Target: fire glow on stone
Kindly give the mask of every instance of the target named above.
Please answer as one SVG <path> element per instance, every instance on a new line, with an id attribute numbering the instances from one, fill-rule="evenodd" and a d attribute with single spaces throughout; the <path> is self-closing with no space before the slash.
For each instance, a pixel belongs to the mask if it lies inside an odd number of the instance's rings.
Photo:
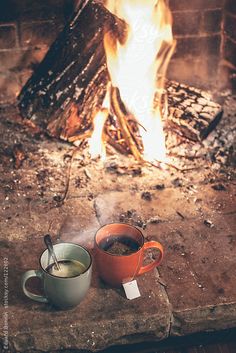
<path id="1" fill-rule="evenodd" d="M 108 32 L 104 37 L 104 45 L 108 69 L 112 86 L 119 88 L 121 98 L 126 108 L 137 120 L 140 126 L 140 135 L 142 139 L 143 147 L 143 159 L 150 161 L 166 161 L 165 144 L 165 140 L 162 123 L 161 103 L 154 110 L 154 95 L 159 92 L 159 102 L 161 102 L 161 95 L 163 91 L 163 79 L 165 75 L 169 61 L 174 49 L 174 42 L 172 34 L 172 17 L 165 0 L 108 0 L 106 6 L 108 10 L 121 19 L 127 24 L 127 30 L 125 34 L 125 41 L 115 37 Z M 94 127 L 94 131 L 90 141 L 90 153 L 93 155 L 100 154 L 103 149 L 102 144 L 97 138 L 101 133 L 101 124 L 103 127 L 105 120 L 98 118 Z M 98 146 L 95 151 L 94 145 Z"/>

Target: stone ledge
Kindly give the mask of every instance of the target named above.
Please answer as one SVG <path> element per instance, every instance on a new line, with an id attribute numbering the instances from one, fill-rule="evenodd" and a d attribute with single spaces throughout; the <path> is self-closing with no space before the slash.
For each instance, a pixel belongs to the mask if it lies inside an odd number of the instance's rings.
<path id="1" fill-rule="evenodd" d="M 98 278 L 95 269 L 93 274 L 92 284 L 87 296 L 79 306 L 69 311 L 58 311 L 49 305 L 35 302 L 24 296 L 20 284 L 20 278 L 25 270 L 38 268 L 38 258 L 44 247 L 41 237 L 24 241 L 9 242 L 2 240 L 1 245 L 4 250 L 4 256 L 9 258 L 9 306 L 7 310 L 9 319 L 9 342 L 10 352 L 24 352 L 30 350 L 45 352 L 62 349 L 75 349 L 79 352 L 83 350 L 96 351 L 113 344 L 121 344 L 133 342 L 140 342 L 151 337 L 156 340 L 162 340 L 168 336 L 171 313 L 168 299 L 157 279 L 154 272 L 146 274 L 138 279 L 141 297 L 132 301 L 126 300 L 122 289 L 112 289 L 103 284 Z M 1 317 L 3 316 L 5 308 L 1 305 L 0 310 Z M 2 340 L 4 335 L 1 331 L 0 336 Z"/>
<path id="2" fill-rule="evenodd" d="M 207 332 L 227 329 L 232 328 L 236 326 L 236 302 L 232 302 L 234 303 L 229 303 L 200 307 L 193 308 L 190 310 L 181 311 L 177 312 L 173 312 L 173 320 L 170 332 L 170 336 L 183 336 L 202 331 Z"/>
<path id="3" fill-rule="evenodd" d="M 65 188 L 67 165 L 65 161 L 72 148 L 66 144 L 35 138 L 18 125 L 10 124 L 2 116 L 1 123 L 1 135 L 4 148 L 12 151 L 15 141 L 23 144 L 27 157 L 20 169 L 14 169 L 14 165 L 9 156 L 2 153 L 1 176 L 2 189 L 0 195 L 1 255 L 9 257 L 9 337 L 11 352 L 38 353 L 64 350 L 71 353 L 74 348 L 77 353 L 92 352 L 111 345 L 165 339 L 169 334 L 178 336 L 209 329 L 216 330 L 235 325 L 235 305 L 236 301 L 235 274 L 235 216 L 236 212 L 235 193 L 236 189 L 235 182 L 228 179 L 230 172 L 220 175 L 213 170 L 209 171 L 196 170 L 193 174 L 184 175 L 170 172 L 143 168 L 142 174 L 135 178 L 127 173 L 119 176 L 108 172 L 100 162 L 90 162 L 84 165 L 83 156 L 78 155 L 73 164 L 69 193 L 66 202 L 60 207 L 55 207 L 54 197 L 63 195 Z M 164 260 L 158 270 L 138 279 L 142 298 L 129 302 L 124 298 L 122 292 L 105 287 L 94 272 L 92 286 L 85 300 L 75 310 L 64 312 L 57 312 L 47 305 L 34 303 L 24 296 L 20 287 L 20 279 L 24 271 L 33 268 L 38 268 L 38 256 L 44 247 L 42 239 L 44 233 L 50 231 L 55 242 L 59 234 L 60 241 L 68 241 L 82 242 L 91 248 L 94 234 L 102 223 L 120 220 L 121 215 L 125 221 L 143 227 L 146 239 L 156 239 L 163 243 L 165 250 Z M 173 182 L 179 176 L 184 184 L 173 188 Z M 214 189 L 212 179 L 213 175 L 216 183 L 223 183 L 222 187 Z M 151 193 L 151 201 L 142 197 L 143 193 Z M 81 230 L 86 232 L 85 238 L 77 237 Z M 154 186 L 166 184 L 162 191 Z M 214 226 L 204 224 L 204 220 L 210 220 Z M 0 317 L 5 309 L 0 305 Z M 119 165 L 124 165 L 119 156 Z M 152 218 L 154 223 L 146 222 Z M 14 113 L 9 109 L 8 115 Z M 0 329 L 0 337 L 4 336 Z M 143 222 L 139 223 L 141 217 Z"/>

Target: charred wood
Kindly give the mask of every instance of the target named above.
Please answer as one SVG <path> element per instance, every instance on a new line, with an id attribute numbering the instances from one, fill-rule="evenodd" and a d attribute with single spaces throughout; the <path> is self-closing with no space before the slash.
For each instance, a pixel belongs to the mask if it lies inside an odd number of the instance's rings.
<path id="1" fill-rule="evenodd" d="M 116 24 L 115 18 L 107 11 L 103 5 L 96 1 L 90 1 L 75 14 L 73 19 L 68 23 L 50 48 L 44 59 L 40 64 L 35 72 L 23 88 L 19 96 L 19 108 L 22 115 L 25 118 L 31 119 L 38 124 L 45 127 L 52 122 L 53 128 L 52 132 L 59 136 L 65 125 L 65 117 L 63 117 L 64 112 L 68 112 L 73 104 L 76 103 L 78 107 L 78 113 L 81 121 L 85 117 L 88 119 L 91 112 L 95 106 L 100 104 L 103 98 L 105 91 L 108 75 L 105 64 L 105 54 L 103 46 L 103 38 L 104 32 Z M 79 128 L 82 126 L 80 121 Z"/>
<path id="2" fill-rule="evenodd" d="M 178 134 L 193 141 L 199 141 L 205 139 L 208 135 L 216 126 L 222 117 L 223 111 L 220 105 L 212 100 L 210 94 L 197 88 L 193 87 L 173 81 L 166 81 L 166 91 L 168 99 L 168 106 L 169 108 L 168 117 L 166 121 L 166 126 L 169 127 Z"/>
<path id="3" fill-rule="evenodd" d="M 128 146 L 130 151 L 134 156 L 136 160 L 140 161 L 143 159 L 135 140 L 135 135 L 133 134 L 126 115 L 123 112 L 121 108 L 120 98 L 119 91 L 117 87 L 111 87 L 111 106 L 114 114 L 117 118 L 119 125 L 119 127 L 121 131 L 126 143 Z"/>
<path id="4" fill-rule="evenodd" d="M 36 125 L 47 129 L 50 134 L 56 137 L 73 142 L 90 137 L 93 129 L 93 119 L 95 112 L 100 109 L 107 90 L 109 79 L 106 63 L 103 43 L 104 33 L 113 32 L 121 40 L 124 23 L 115 18 L 99 1 L 93 0 L 80 1 L 77 11 L 53 44 L 42 62 L 23 88 L 19 96 L 19 108 L 22 115 Z M 192 141 L 198 141 L 204 139 L 214 128 L 222 117 L 222 110 L 220 105 L 214 102 L 208 94 L 196 88 L 166 80 L 164 96 L 169 106 L 164 112 L 165 120 L 164 125 L 166 129 Z M 142 144 L 138 132 L 138 123 L 132 120 L 122 109 L 122 102 L 119 102 L 117 88 L 112 88 L 112 110 L 116 118 L 107 120 L 105 128 L 108 142 L 121 151 L 132 152 L 136 159 L 141 159 Z M 157 94 L 157 99 L 161 96 Z"/>

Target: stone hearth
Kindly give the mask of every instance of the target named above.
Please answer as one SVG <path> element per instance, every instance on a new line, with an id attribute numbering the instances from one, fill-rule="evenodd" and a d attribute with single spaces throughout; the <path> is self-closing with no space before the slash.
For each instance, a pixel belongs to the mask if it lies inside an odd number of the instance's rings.
<path id="1" fill-rule="evenodd" d="M 170 164 L 163 169 L 140 165 L 131 158 L 117 153 L 110 146 L 108 159 L 104 162 L 90 159 L 86 147 L 77 151 L 73 145 L 50 138 L 43 132 L 22 121 L 16 110 L 16 97 L 72 14 L 76 1 L 68 0 L 31 1 L 21 0 L 8 0 L 7 5 L 0 1 L 0 203 L 0 252 L 1 286 L 4 296 L 0 306 L 0 328 L 0 352 L 7 352 L 3 348 L 7 336 L 9 345 L 7 353 L 86 353 L 98 351 L 110 346 L 153 341 L 160 342 L 169 337 L 184 336 L 194 333 L 236 328 L 236 176 L 236 98 L 229 90 L 235 82 L 236 33 L 234 25 L 236 9 L 234 0 L 197 1 L 169 0 L 174 20 L 174 34 L 177 40 L 177 48 L 169 67 L 168 78 L 210 90 L 215 93 L 215 100 L 224 106 L 224 116 L 216 128 L 203 142 L 195 143 L 187 141 L 178 144 L 173 141 Z M 99 227 L 106 223 L 115 221 L 126 222 L 141 228 L 147 240 L 154 239 L 163 244 L 165 253 L 163 262 L 156 270 L 137 278 L 141 297 L 131 301 L 126 300 L 122 289 L 116 290 L 105 285 L 99 278 L 94 263 L 92 285 L 84 301 L 76 308 L 70 311 L 58 311 L 49 305 L 36 303 L 25 297 L 21 288 L 21 278 L 24 271 L 38 268 L 38 257 L 44 248 L 43 235 L 50 233 L 55 243 L 69 241 L 84 245 L 93 253 L 94 234 Z M 151 261 L 151 254 L 147 252 L 146 261 Z M 40 290 L 38 282 L 33 284 L 36 290 Z"/>
<path id="2" fill-rule="evenodd" d="M 225 115 L 218 127 L 202 145 L 195 145 L 199 150 L 199 157 L 184 159 L 180 164 L 182 171 L 169 167 L 162 170 L 152 167 L 139 166 L 132 158 L 111 154 L 104 164 L 101 160 L 91 161 L 88 157 L 86 149 L 75 152 L 75 146 L 53 140 L 22 125 L 12 105 L 1 109 L 0 119 L 1 149 L 1 194 L 0 224 L 1 230 L 1 270 L 4 257 L 9 260 L 9 307 L 0 306 L 1 317 L 8 312 L 9 352 L 56 352 L 76 349 L 76 352 L 95 351 L 117 344 L 135 343 L 147 341 L 159 341 L 171 336 L 182 336 L 196 332 L 236 327 L 236 289 L 235 285 L 236 245 L 236 218 L 235 137 L 234 133 L 236 100 L 230 95 L 224 102 Z M 115 290 L 103 284 L 97 276 L 95 264 L 91 289 L 83 302 L 71 311 L 57 311 L 48 305 L 35 303 L 24 296 L 20 286 L 20 279 L 25 270 L 38 268 L 38 257 L 44 248 L 43 237 L 49 231 L 55 241 L 73 241 L 84 245 L 93 252 L 93 240 L 95 232 L 102 224 L 118 221 L 130 223 L 142 229 L 147 240 L 156 239 L 164 245 L 165 253 L 164 261 L 157 270 L 138 278 L 141 297 L 132 301 L 126 300 L 122 290 Z M 68 172 L 72 153 L 71 173 L 68 179 Z M 67 188 L 66 199 L 61 202 Z M 1 342 L 4 337 L 0 332 Z"/>

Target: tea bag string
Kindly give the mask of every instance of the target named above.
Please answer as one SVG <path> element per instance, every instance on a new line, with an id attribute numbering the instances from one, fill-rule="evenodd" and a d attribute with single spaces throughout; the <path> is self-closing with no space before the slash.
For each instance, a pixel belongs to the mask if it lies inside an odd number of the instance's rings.
<path id="1" fill-rule="evenodd" d="M 136 275 L 139 268 L 140 261 L 141 257 L 141 254 L 142 252 L 140 247 L 139 251 L 140 249 L 139 253 L 138 262 L 133 275 L 131 280 L 133 281 L 135 276 Z"/>

